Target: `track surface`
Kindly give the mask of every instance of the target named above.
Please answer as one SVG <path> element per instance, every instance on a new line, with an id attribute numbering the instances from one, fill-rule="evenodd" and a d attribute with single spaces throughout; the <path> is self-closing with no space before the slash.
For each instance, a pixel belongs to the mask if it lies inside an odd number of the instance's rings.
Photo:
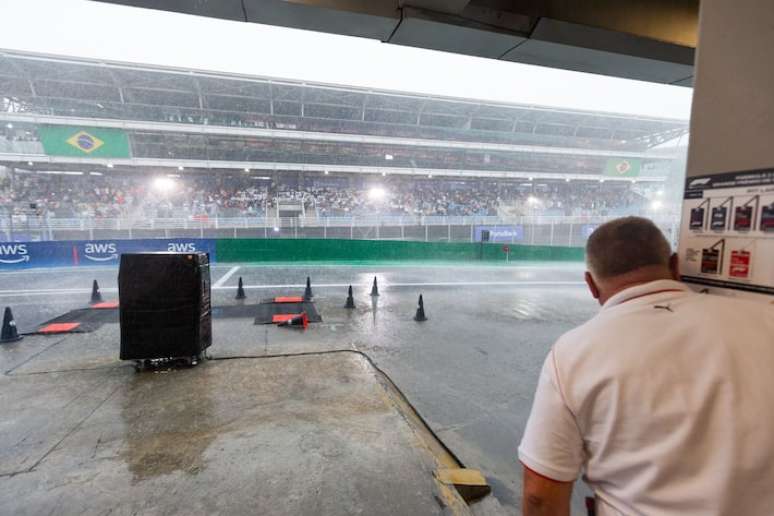
<path id="1" fill-rule="evenodd" d="M 216 265 L 212 266 L 213 306 L 232 304 L 239 276 L 243 278 L 249 302 L 284 293 L 300 293 L 307 275 L 312 278 L 315 300 L 325 321 L 304 333 L 275 333 L 244 322 L 219 322 L 214 328 L 213 354 L 246 353 L 254 354 L 317 349 L 357 349 L 367 354 L 389 375 L 439 435 L 469 467 L 480 468 L 490 479 L 496 496 L 504 505 L 519 508 L 520 465 L 516 459 L 516 448 L 526 422 L 538 374 L 549 347 L 561 333 L 590 318 L 598 310 L 582 283 L 582 265 L 525 263 L 517 266 L 495 266 L 403 265 L 399 266 L 279 265 Z M 30 331 L 39 323 L 87 303 L 93 278 L 98 280 L 105 299 L 117 298 L 116 268 L 78 268 L 0 273 L 0 306 L 12 306 L 21 331 Z M 423 293 L 429 321 L 420 324 L 412 321 L 418 295 Z M 343 309 L 347 286 L 353 284 L 357 308 L 351 311 Z M 381 296 L 373 301 L 369 294 L 374 275 L 378 277 Z M 581 490 L 577 490 L 575 508 L 582 512 Z"/>

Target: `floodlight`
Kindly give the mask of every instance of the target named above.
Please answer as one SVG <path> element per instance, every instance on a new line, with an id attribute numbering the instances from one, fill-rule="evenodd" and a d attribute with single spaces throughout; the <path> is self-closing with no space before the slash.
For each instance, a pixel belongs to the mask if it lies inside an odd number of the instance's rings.
<path id="1" fill-rule="evenodd" d="M 168 192 L 174 189 L 176 185 L 175 181 L 169 177 L 158 177 L 154 179 L 153 184 L 154 189 L 161 192 Z"/>
<path id="2" fill-rule="evenodd" d="M 368 195 L 369 199 L 376 201 L 384 199 L 386 194 L 385 190 L 381 187 L 373 187 L 369 190 Z"/>

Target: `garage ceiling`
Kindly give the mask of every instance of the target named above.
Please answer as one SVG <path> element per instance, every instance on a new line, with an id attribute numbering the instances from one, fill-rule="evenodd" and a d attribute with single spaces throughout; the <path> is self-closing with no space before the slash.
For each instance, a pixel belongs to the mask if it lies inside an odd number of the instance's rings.
<path id="1" fill-rule="evenodd" d="M 375 39 L 388 43 L 418 47 L 489 58 L 683 86 L 691 86 L 698 19 L 699 0 L 586 0 L 582 2 L 567 0 L 97 0 L 105 2 L 241 21 L 274 25 Z"/>

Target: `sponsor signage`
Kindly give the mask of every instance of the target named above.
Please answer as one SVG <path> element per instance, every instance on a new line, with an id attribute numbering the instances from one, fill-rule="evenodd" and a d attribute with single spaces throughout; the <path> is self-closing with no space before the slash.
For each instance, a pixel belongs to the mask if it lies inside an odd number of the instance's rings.
<path id="1" fill-rule="evenodd" d="M 508 242 L 521 242 L 524 238 L 523 226 L 519 225 L 510 225 L 506 226 L 476 226 L 474 232 L 474 237 L 475 241 L 480 242 L 482 241 L 482 231 L 489 231 L 489 242 L 499 242 L 503 243 Z"/>
<path id="2" fill-rule="evenodd" d="M 9 243 L 7 244 L 0 244 L 0 264 L 13 265 L 29 262 L 30 258 L 26 243 Z"/>
<path id="3" fill-rule="evenodd" d="M 99 128 L 51 125 L 43 125 L 38 128 L 40 139 L 46 154 L 52 156 L 90 157 L 101 158 L 130 158 L 130 147 L 127 135 L 123 130 L 111 128 Z"/>
<path id="4" fill-rule="evenodd" d="M 82 253 L 83 258 L 95 262 L 102 262 L 115 261 L 118 259 L 117 246 L 116 242 L 90 242 L 83 244 Z"/>
<path id="5" fill-rule="evenodd" d="M 211 262 L 215 262 L 215 239 L 146 239 L 144 240 L 112 240 L 0 243 L 0 270 L 5 269 L 41 267 L 60 267 L 106 265 L 118 265 L 121 254 L 137 252 L 178 252 L 182 253 L 205 252 L 209 253 Z"/>

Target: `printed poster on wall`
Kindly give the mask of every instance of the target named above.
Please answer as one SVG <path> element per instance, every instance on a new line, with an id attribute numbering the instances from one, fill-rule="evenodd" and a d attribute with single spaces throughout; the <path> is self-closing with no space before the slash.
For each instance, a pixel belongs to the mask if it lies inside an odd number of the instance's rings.
<path id="1" fill-rule="evenodd" d="M 683 281 L 695 284 L 774 295 L 774 169 L 767 169 L 687 178 L 678 251 Z"/>

